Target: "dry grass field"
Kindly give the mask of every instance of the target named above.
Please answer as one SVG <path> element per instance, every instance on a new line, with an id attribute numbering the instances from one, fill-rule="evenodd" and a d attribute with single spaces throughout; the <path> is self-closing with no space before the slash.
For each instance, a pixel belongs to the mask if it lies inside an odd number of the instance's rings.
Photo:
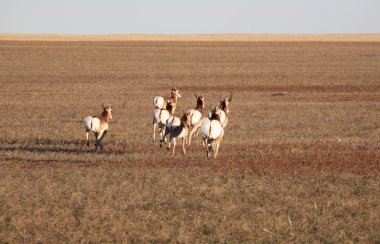
<path id="1" fill-rule="evenodd" d="M 1 40 L 0 45 L 0 104 L 2 108 L 0 148 L 0 242 L 39 242 L 51 243 L 64 242 L 191 242 L 354 242 L 377 243 L 380 239 L 380 41 L 295 41 L 230 41 L 226 42 L 196 41 L 21 41 Z M 206 107 L 219 101 L 220 97 L 233 93 L 229 123 L 216 160 L 207 160 L 199 140 L 192 144 L 184 156 L 179 146 L 175 157 L 152 141 L 151 114 L 153 110 L 152 100 L 155 95 L 168 95 L 171 85 L 177 85 L 181 91 L 176 113 L 195 106 L 194 92 L 206 97 Z M 102 102 L 113 104 L 113 115 L 109 132 L 103 141 L 105 150 L 95 152 L 91 135 L 91 148 L 86 147 L 82 119 L 87 115 L 100 114 Z"/>

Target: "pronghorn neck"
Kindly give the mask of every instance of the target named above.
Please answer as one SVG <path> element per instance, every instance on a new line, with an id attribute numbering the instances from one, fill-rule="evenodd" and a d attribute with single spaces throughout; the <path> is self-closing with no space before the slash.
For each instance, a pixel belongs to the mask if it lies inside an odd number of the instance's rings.
<path id="1" fill-rule="evenodd" d="M 200 109 L 204 109 L 205 106 L 203 101 L 201 100 L 197 100 L 196 110 L 197 108 L 197 110 Z"/>
<path id="2" fill-rule="evenodd" d="M 205 116 L 205 112 L 204 107 L 205 109 L 204 101 L 200 99 L 197 99 L 197 104 L 195 110 L 198 110 L 203 116 L 203 117 Z"/>
<path id="3" fill-rule="evenodd" d="M 204 108 L 198 108 L 195 110 L 197 110 L 201 113 L 204 118 L 205 116 L 205 112 Z"/>
<path id="4" fill-rule="evenodd" d="M 108 124 L 110 120 L 110 115 L 107 111 L 103 111 L 102 113 L 102 117 Z"/>
<path id="5" fill-rule="evenodd" d="M 211 114 L 211 118 L 209 119 L 213 120 L 217 120 L 220 121 L 220 114 L 218 114 L 214 112 Z"/>
<path id="6" fill-rule="evenodd" d="M 187 120 L 188 118 L 184 115 L 183 115 L 180 120 L 181 120 L 181 127 L 186 128 L 188 128 Z"/>
<path id="7" fill-rule="evenodd" d="M 221 109 L 227 114 L 229 111 L 228 107 L 226 106 Z"/>
<path id="8" fill-rule="evenodd" d="M 175 110 L 175 108 L 176 106 L 171 103 L 169 103 L 168 105 L 167 103 L 166 110 L 172 115 L 173 115 Z"/>
<path id="9" fill-rule="evenodd" d="M 171 93 L 171 101 L 175 103 L 177 103 L 177 93 L 173 91 Z"/>
<path id="10" fill-rule="evenodd" d="M 221 103 L 220 108 L 227 114 L 229 111 L 229 109 L 227 105 L 226 104 L 225 100 Z"/>
<path id="11" fill-rule="evenodd" d="M 172 108 L 169 110 L 168 111 L 170 115 L 174 115 L 174 108 Z"/>

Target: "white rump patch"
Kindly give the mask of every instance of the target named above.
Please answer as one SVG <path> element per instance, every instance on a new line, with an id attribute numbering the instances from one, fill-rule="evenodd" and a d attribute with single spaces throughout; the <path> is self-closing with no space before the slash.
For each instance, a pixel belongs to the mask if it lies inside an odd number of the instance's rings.
<path id="1" fill-rule="evenodd" d="M 164 98 L 160 96 L 156 96 L 155 98 L 154 96 L 153 103 L 155 108 L 164 109 Z"/>
<path id="2" fill-rule="evenodd" d="M 84 118 L 83 123 L 84 129 L 87 131 L 98 132 L 100 126 L 100 122 L 99 118 L 90 116 L 88 116 Z"/>

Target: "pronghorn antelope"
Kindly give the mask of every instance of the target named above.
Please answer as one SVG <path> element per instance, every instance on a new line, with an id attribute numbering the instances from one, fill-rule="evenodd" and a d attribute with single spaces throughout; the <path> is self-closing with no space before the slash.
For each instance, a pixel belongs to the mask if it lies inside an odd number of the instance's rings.
<path id="1" fill-rule="evenodd" d="M 161 96 L 155 96 L 153 100 L 154 107 L 157 108 L 161 109 L 165 109 L 168 101 L 172 102 L 173 103 L 177 104 L 177 99 L 181 97 L 181 95 L 178 88 L 175 86 L 174 85 L 171 89 L 171 91 L 170 98 L 165 98 Z"/>
<path id="2" fill-rule="evenodd" d="M 222 111 L 221 110 L 220 121 L 223 128 L 225 128 L 226 127 L 228 122 L 228 118 L 227 114 L 229 113 L 229 105 L 232 100 L 232 93 L 231 93 L 229 98 L 226 97 L 222 100 L 221 98 L 219 107 L 220 107 Z M 211 112 L 210 111 L 209 117 L 211 116 Z"/>
<path id="3" fill-rule="evenodd" d="M 102 105 L 103 111 L 100 117 L 92 116 L 88 116 L 84 118 L 83 125 L 86 132 L 86 138 L 87 146 L 89 146 L 89 140 L 88 136 L 89 132 L 94 132 L 96 140 L 96 144 L 95 145 L 97 150 L 99 146 L 101 150 L 103 149 L 102 142 L 103 139 L 109 129 L 109 122 L 111 118 L 112 120 L 112 108 L 110 104 L 106 106 L 105 107 L 103 103 Z"/>
<path id="4" fill-rule="evenodd" d="M 203 96 L 195 94 L 196 102 L 197 102 L 196 107 L 195 109 L 190 109 L 186 110 L 186 112 L 190 113 L 190 127 L 192 127 L 191 132 L 190 130 L 188 141 L 188 145 L 191 145 L 192 135 L 198 131 L 203 120 L 205 116 L 205 109 L 204 111 L 205 104 L 205 100 Z"/>
<path id="5" fill-rule="evenodd" d="M 223 139 L 224 131 L 224 130 L 220 121 L 221 117 L 221 112 L 223 111 L 219 108 L 221 107 L 217 107 L 212 109 L 210 118 L 206 118 L 202 121 L 200 129 L 200 132 L 203 139 L 203 144 L 206 148 L 207 156 L 207 158 L 210 158 L 211 152 L 214 152 L 214 159 L 216 159 L 221 140 Z"/>
<path id="6" fill-rule="evenodd" d="M 165 134 L 165 135 L 170 134 L 169 140 L 167 148 L 169 151 L 172 140 L 173 142 L 173 149 L 172 153 L 174 156 L 176 144 L 176 139 L 178 139 L 182 138 L 182 143 L 183 153 L 186 154 L 185 146 L 186 140 L 187 135 L 188 137 L 188 133 L 190 122 L 190 113 L 186 112 L 184 112 L 182 117 L 180 119 L 177 117 L 172 118 L 170 123 L 168 120 L 167 130 L 168 130 Z M 162 141 L 160 145 L 161 147 L 162 145 Z"/>
<path id="7" fill-rule="evenodd" d="M 154 110 L 152 115 L 153 129 L 153 141 L 155 141 L 156 127 L 158 123 L 160 136 L 160 141 L 164 140 L 163 139 L 163 135 L 165 134 L 166 124 L 167 120 L 172 117 L 173 117 L 174 112 L 176 107 L 176 103 L 175 103 L 168 101 L 165 109 L 160 109 L 158 108 Z"/>

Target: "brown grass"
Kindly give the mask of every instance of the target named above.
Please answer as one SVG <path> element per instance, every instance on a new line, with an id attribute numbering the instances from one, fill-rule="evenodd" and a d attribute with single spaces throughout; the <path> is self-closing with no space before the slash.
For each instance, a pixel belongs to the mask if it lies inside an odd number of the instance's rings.
<path id="1" fill-rule="evenodd" d="M 379 68 L 380 46 L 377 42 L 222 42 L 129 42 L 125 41 L 95 42 L 0 41 L 0 103 L 2 107 L 0 149 L 0 242 L 77 242 L 81 241 L 202 242 L 379 242 L 380 196 L 379 188 L 380 158 L 380 72 Z M 184 109 L 195 106 L 194 92 L 206 96 L 206 107 L 217 102 L 221 96 L 234 92 L 229 124 L 216 161 L 208 161 L 197 140 L 184 156 L 179 148 L 175 157 L 151 141 L 151 127 L 152 97 L 157 94 L 168 95 L 170 85 L 177 84 L 184 95 L 179 100 L 177 115 Z M 113 104 L 114 116 L 109 133 L 104 140 L 105 150 L 99 153 L 85 146 L 81 121 L 84 116 L 100 113 L 102 102 Z"/>

